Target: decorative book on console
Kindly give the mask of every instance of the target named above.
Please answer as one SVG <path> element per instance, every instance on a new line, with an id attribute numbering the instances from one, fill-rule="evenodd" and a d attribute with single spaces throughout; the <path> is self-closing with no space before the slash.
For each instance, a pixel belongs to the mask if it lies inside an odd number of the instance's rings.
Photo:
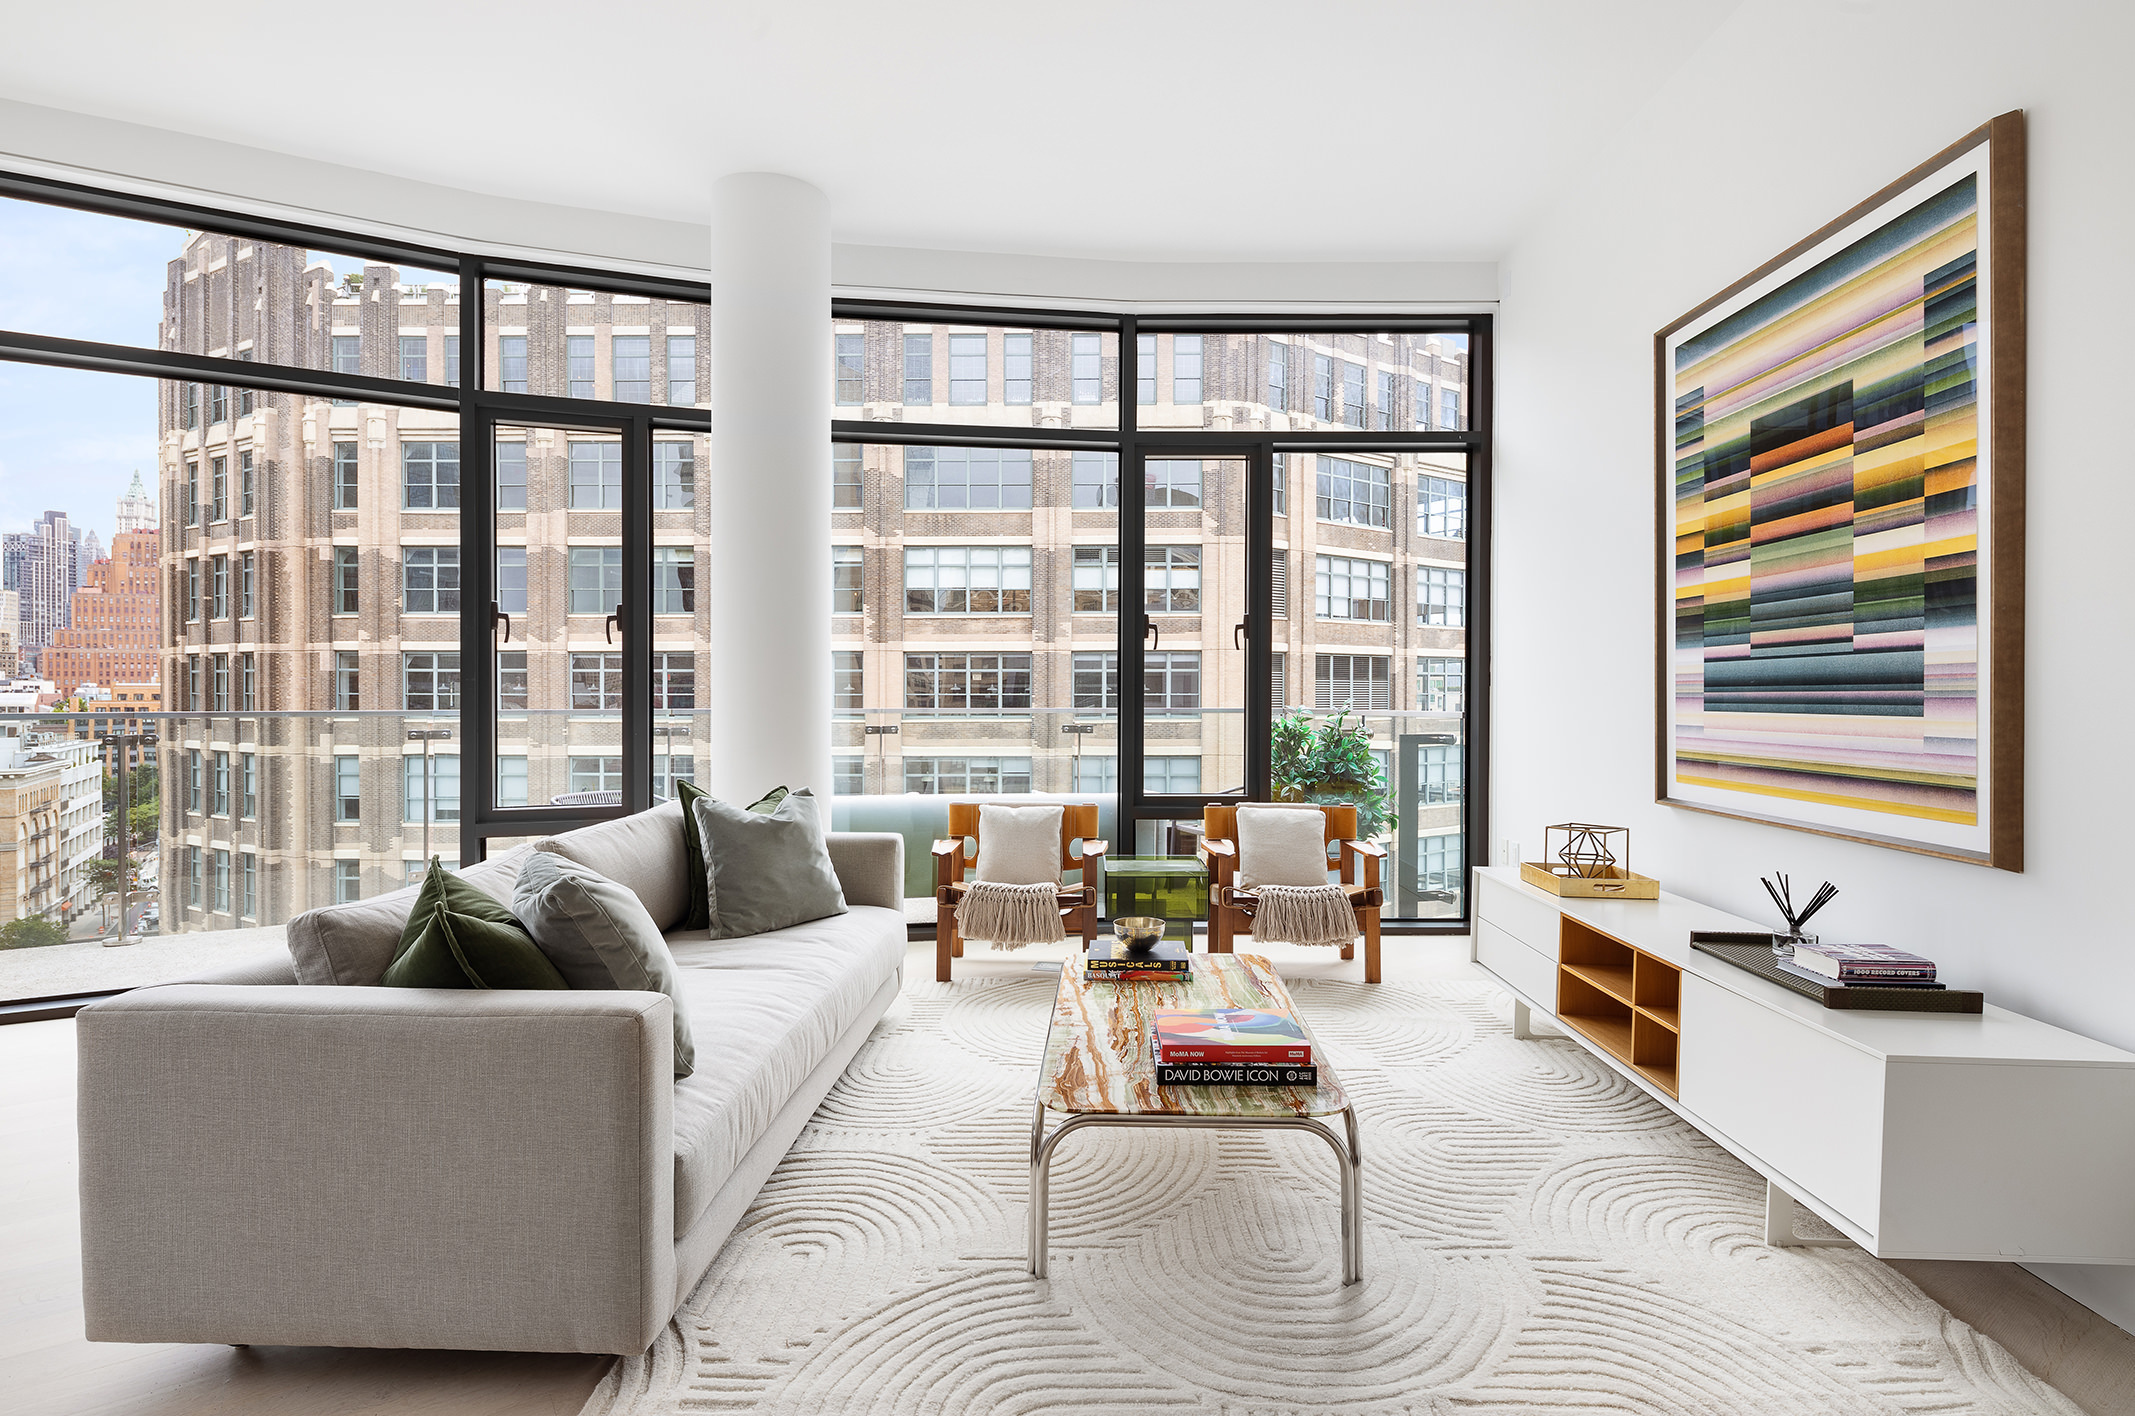
<path id="1" fill-rule="evenodd" d="M 1794 944 L 1791 962 L 1799 969 L 1830 979 L 1846 982 L 1931 982 L 1937 978 L 1937 966 L 1932 960 L 1884 944 L 1839 944 L 1820 940 L 1813 943 L 1803 941 Z"/>

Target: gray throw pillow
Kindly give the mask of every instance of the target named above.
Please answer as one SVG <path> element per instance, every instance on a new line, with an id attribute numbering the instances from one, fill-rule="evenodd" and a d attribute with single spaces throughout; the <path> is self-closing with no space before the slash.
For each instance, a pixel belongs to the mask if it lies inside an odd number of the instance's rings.
<path id="1" fill-rule="evenodd" d="M 750 936 L 848 911 L 824 838 L 817 803 L 809 791 L 796 791 L 766 815 L 708 797 L 699 797 L 693 804 L 706 863 L 709 937 L 716 939 Z"/>
<path id="2" fill-rule="evenodd" d="M 656 991 L 668 994 L 673 1003 L 675 1077 L 687 1077 L 694 1069 L 694 1047 L 674 960 L 650 914 L 632 890 L 583 865 L 552 853 L 534 850 L 521 862 L 512 909 L 540 949 L 572 989 Z"/>

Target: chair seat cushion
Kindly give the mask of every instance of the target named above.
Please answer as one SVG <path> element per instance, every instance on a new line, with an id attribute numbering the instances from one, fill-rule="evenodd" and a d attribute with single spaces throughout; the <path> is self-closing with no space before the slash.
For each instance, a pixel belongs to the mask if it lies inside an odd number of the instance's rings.
<path id="1" fill-rule="evenodd" d="M 693 1225 L 780 1109 L 858 1018 L 867 1003 L 904 963 L 907 929 L 902 911 L 876 906 L 852 906 L 846 912 L 753 937 L 711 941 L 703 931 L 670 934 L 666 940 L 677 966 L 697 1048 L 694 1073 L 676 1084 L 674 1095 L 675 1233 L 680 1235 Z"/>

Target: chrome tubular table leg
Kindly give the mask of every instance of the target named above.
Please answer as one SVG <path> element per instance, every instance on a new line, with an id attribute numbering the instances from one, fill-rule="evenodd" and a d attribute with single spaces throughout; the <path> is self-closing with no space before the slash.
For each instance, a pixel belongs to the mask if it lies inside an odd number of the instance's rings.
<path id="1" fill-rule="evenodd" d="M 1343 1110 L 1347 1143 L 1347 1155 L 1342 1159 L 1343 1174 L 1342 1213 L 1345 1260 L 1345 1285 L 1361 1282 L 1363 1257 L 1362 1228 L 1362 1159 L 1358 1125 L 1353 1106 Z"/>
<path id="2" fill-rule="evenodd" d="M 1041 1100 L 1035 1103 L 1030 1146 L 1030 1180 L 1027 1248 L 1029 1271 L 1036 1277 L 1045 1278 L 1048 1237 L 1046 1154 L 1042 1149 L 1045 1109 Z"/>

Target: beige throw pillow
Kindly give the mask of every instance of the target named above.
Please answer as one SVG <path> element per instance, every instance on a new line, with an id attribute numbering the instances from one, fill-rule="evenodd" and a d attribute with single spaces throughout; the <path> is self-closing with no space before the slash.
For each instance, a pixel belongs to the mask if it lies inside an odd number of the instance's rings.
<path id="1" fill-rule="evenodd" d="M 1255 889 L 1265 885 L 1312 886 L 1328 885 L 1324 811 L 1309 807 L 1241 805 L 1237 810 L 1238 860 L 1236 888 Z"/>
<path id="2" fill-rule="evenodd" d="M 1020 885 L 1058 882 L 1061 873 L 1060 856 L 1063 807 L 1059 805 L 1017 806 L 981 804 L 978 852 L 975 880 Z"/>

